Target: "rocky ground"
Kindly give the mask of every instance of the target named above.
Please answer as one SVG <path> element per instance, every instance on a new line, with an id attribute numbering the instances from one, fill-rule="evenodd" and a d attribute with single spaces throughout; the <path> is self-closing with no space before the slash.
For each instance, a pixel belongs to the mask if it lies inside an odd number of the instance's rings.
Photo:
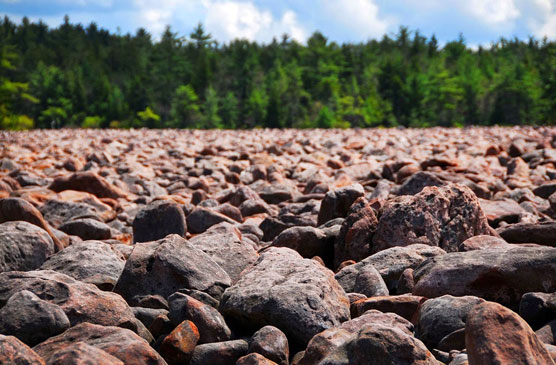
<path id="1" fill-rule="evenodd" d="M 556 128 L 472 128 L 468 129 L 384 130 L 124 131 L 63 130 L 0 134 L 0 364 L 343 364 L 554 364 L 556 349 Z"/>

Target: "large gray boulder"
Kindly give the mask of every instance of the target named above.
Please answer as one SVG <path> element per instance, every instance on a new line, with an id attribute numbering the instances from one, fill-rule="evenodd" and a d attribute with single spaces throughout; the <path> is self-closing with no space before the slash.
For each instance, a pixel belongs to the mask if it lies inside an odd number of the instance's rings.
<path id="1" fill-rule="evenodd" d="M 336 326 L 349 318 L 349 301 L 342 288 L 336 281 L 332 272 L 313 260 L 303 258 L 296 252 L 287 248 L 271 248 L 262 254 L 254 265 L 245 271 L 239 281 L 225 291 L 220 306 L 221 312 L 231 320 L 249 328 L 259 328 L 265 325 L 272 325 L 282 330 L 294 344 L 304 345 L 316 334 L 328 328 Z"/>
<path id="2" fill-rule="evenodd" d="M 6 304 L 0 310 L 0 333 L 7 335 L 13 335 L 29 346 L 33 346 L 51 337 L 61 333 L 70 327 L 70 322 L 63 310 L 58 305 L 50 303 L 41 299 L 30 291 L 23 290 L 16 293 L 9 298 Z"/>
<path id="3" fill-rule="evenodd" d="M 114 289 L 115 292 L 120 294 L 133 305 L 135 298 L 150 295 L 160 295 L 165 298 L 182 288 L 194 289 L 206 292 L 214 297 L 219 298 L 224 290 L 231 283 L 229 275 L 213 260 L 204 252 L 178 235 L 172 234 L 163 239 L 153 242 L 137 243 L 127 261 L 122 274 Z"/>
<path id="4" fill-rule="evenodd" d="M 94 284 L 102 290 L 112 290 L 117 282 L 125 266 L 125 257 L 113 245 L 98 241 L 85 241 L 72 244 L 64 250 L 53 255 L 40 267 L 44 270 L 52 270 L 63 273 L 83 282 Z"/>
<path id="5" fill-rule="evenodd" d="M 39 268 L 49 256 L 53 254 L 55 249 L 52 239 L 46 231 L 33 224 L 23 221 L 11 221 L 0 224 L 0 272 L 11 271 L 24 271 L 33 270 Z"/>
<path id="6" fill-rule="evenodd" d="M 247 267 L 253 264 L 257 260 L 258 255 L 253 246 L 253 245 L 243 240 L 240 231 L 229 223 L 222 223 L 210 228 L 202 234 L 196 236 L 189 240 L 191 244 L 204 252 L 209 256 L 222 268 L 227 272 L 233 282 L 238 280 L 242 271 Z"/>

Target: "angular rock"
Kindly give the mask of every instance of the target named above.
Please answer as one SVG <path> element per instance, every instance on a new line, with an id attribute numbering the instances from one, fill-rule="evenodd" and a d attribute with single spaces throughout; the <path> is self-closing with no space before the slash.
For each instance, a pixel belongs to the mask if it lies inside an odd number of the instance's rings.
<path id="1" fill-rule="evenodd" d="M 13 271 L 24 271 L 33 270 L 39 268 L 49 256 L 53 254 L 55 249 L 53 241 L 46 231 L 30 223 L 23 221 L 11 221 L 0 224 L 0 272 Z"/>
<path id="2" fill-rule="evenodd" d="M 227 223 L 222 223 L 210 228 L 202 234 L 196 236 L 189 240 L 190 243 L 204 252 L 208 255 L 223 269 L 228 273 L 232 282 L 236 282 L 239 278 L 242 271 L 254 263 L 257 259 L 258 255 L 253 246 L 242 240 L 242 236 L 238 229 Z"/>
<path id="3" fill-rule="evenodd" d="M 173 322 L 174 326 L 187 320 L 191 321 L 195 324 L 200 336 L 199 340 L 199 344 L 225 341 L 229 340 L 231 336 L 231 332 L 221 314 L 216 309 L 193 298 L 185 294 L 177 292 L 169 297 L 170 310 L 167 317 Z"/>
<path id="4" fill-rule="evenodd" d="M 396 246 L 407 246 L 413 244 L 425 244 L 439 247 L 448 252 L 456 252 L 460 243 L 470 237 L 482 234 L 492 234 L 486 218 L 483 213 L 478 200 L 474 193 L 469 188 L 459 185 L 450 185 L 442 187 L 427 187 L 415 196 L 402 196 L 388 202 L 383 209 L 376 231 L 373 237 L 373 252 Z"/>
<path id="5" fill-rule="evenodd" d="M 224 222 L 235 224 L 234 220 L 222 214 L 209 209 L 201 207 L 196 207 L 187 217 L 187 227 L 188 231 L 195 234 L 204 232 L 211 227 L 217 224 Z"/>
<path id="6" fill-rule="evenodd" d="M 556 249 L 546 247 L 519 247 L 507 250 L 499 249 L 488 249 L 475 251 L 452 253 L 432 258 L 425 262 L 414 271 L 415 286 L 412 294 L 433 298 L 448 294 L 455 296 L 463 296 L 467 295 L 476 296 L 491 301 L 495 301 L 512 308 L 516 309 L 523 294 L 536 291 L 551 292 L 556 291 L 556 277 L 552 274 L 556 268 Z"/>
<path id="7" fill-rule="evenodd" d="M 187 363 L 190 359 L 199 339 L 199 331 L 194 323 L 186 320 L 179 324 L 169 335 L 165 337 L 160 347 L 159 352 L 168 363 L 170 365 Z"/>
<path id="8" fill-rule="evenodd" d="M 484 300 L 479 298 L 470 296 L 456 297 L 446 295 L 441 297 L 430 299 L 424 302 L 419 311 L 418 319 L 416 327 L 416 337 L 422 341 L 431 349 L 436 348 L 441 340 L 446 336 L 457 330 L 465 328 L 465 324 L 468 313 L 475 306 L 484 302 Z"/>
<path id="9" fill-rule="evenodd" d="M 311 258 L 315 256 L 319 256 L 326 261 L 330 261 L 334 250 L 332 243 L 323 231 L 317 228 L 308 226 L 302 227 L 290 227 L 282 232 L 273 240 L 271 247 L 286 247 L 295 250 L 304 258 Z"/>
<path id="10" fill-rule="evenodd" d="M 277 364 L 273 361 L 272 361 L 257 353 L 252 353 L 239 358 L 235 365 L 273 365 Z"/>
<path id="11" fill-rule="evenodd" d="M 7 302 L 0 310 L 0 333 L 7 335 L 13 335 L 29 346 L 33 346 L 51 337 L 61 333 L 70 327 L 70 322 L 63 310 L 58 305 L 42 300 L 33 293 L 26 290 L 23 290 L 16 293 L 9 298 Z"/>
<path id="12" fill-rule="evenodd" d="M 245 271 L 239 281 L 224 293 L 220 306 L 221 313 L 245 327 L 261 327 L 265 325 L 272 325 L 281 329 L 295 344 L 306 344 L 315 334 L 349 319 L 349 301 L 342 288 L 333 277 L 333 273 L 313 260 L 303 259 L 295 251 L 285 248 L 271 248 L 260 256 L 257 262 Z"/>
<path id="13" fill-rule="evenodd" d="M 55 358 L 58 353 L 66 348 L 70 345 L 81 342 L 99 349 L 119 359 L 127 365 L 165 365 L 166 363 L 160 355 L 150 347 L 146 341 L 130 330 L 122 328 L 110 326 L 104 326 L 88 323 L 81 323 L 69 329 L 60 335 L 51 338 L 34 347 L 33 350 L 42 357 L 49 363 Z"/>
<path id="14" fill-rule="evenodd" d="M 466 346 L 470 364 L 554 364 L 547 350 L 537 338 L 535 334 L 525 321 L 515 313 L 499 304 L 490 302 L 486 302 L 474 307 L 468 314 L 465 330 Z"/>
<path id="15" fill-rule="evenodd" d="M 371 254 L 372 237 L 377 227 L 378 221 L 372 207 L 365 199 L 361 197 L 356 200 L 351 207 L 346 218 L 342 224 L 340 231 L 334 243 L 334 267 L 338 267 L 342 261 L 351 260 L 359 261 L 364 259 Z"/>
<path id="16" fill-rule="evenodd" d="M 390 291 L 395 292 L 398 280 L 403 272 L 409 268 L 414 269 L 427 259 L 433 257 L 445 254 L 445 251 L 437 247 L 419 244 L 402 247 L 393 247 L 379 252 L 353 265 L 347 266 L 343 268 L 336 274 L 336 278 L 347 293 L 354 292 L 355 284 L 359 275 L 366 272 L 366 267 L 374 267 L 381 275 Z"/>
<path id="17" fill-rule="evenodd" d="M 101 291 L 96 286 L 78 281 L 66 275 L 49 270 L 42 270 L 38 271 L 20 272 L 15 271 L 0 273 L 0 306 L 4 305 L 11 296 L 20 291 L 27 290 L 44 300 L 57 305 L 63 310 L 70 321 L 72 326 L 82 322 L 87 322 L 110 326 L 118 326 L 138 330 L 137 321 L 128 305 L 119 295 Z"/>
<path id="18" fill-rule="evenodd" d="M 94 172 L 90 171 L 85 171 L 83 172 L 77 172 L 72 174 L 57 178 L 50 184 L 49 189 L 50 189 L 56 192 L 60 192 L 66 190 L 72 190 L 88 192 L 100 198 L 111 198 L 116 199 L 122 197 L 122 198 L 128 196 L 125 192 L 110 183 L 105 179 Z"/>
<path id="19" fill-rule="evenodd" d="M 361 316 L 364 313 L 370 310 L 377 310 L 386 313 L 394 313 L 402 317 L 411 322 L 415 322 L 418 311 L 421 306 L 426 300 L 426 298 L 412 295 L 400 295 L 398 296 L 385 296 L 362 299 L 356 302 L 351 305 L 351 313 L 354 318 Z"/>
<path id="20" fill-rule="evenodd" d="M 183 237 L 187 231 L 187 227 L 184 213 L 182 208 L 177 204 L 171 201 L 159 200 L 153 202 L 138 212 L 133 221 L 133 239 L 135 243 L 140 242 L 144 242 L 155 241 L 164 238 L 170 234 L 176 234 Z"/>
<path id="21" fill-rule="evenodd" d="M 59 351 L 49 358 L 49 365 L 121 365 L 125 365 L 121 360 L 98 348 L 87 344 L 83 342 L 75 342 L 59 350 Z"/>
<path id="22" fill-rule="evenodd" d="M 109 244 L 98 241 L 86 241 L 76 243 L 53 255 L 47 259 L 41 267 L 42 270 L 53 270 L 65 274 L 83 282 L 93 284 L 103 290 L 111 291 L 116 284 L 124 268 L 126 262 L 124 257 L 116 248 Z"/>
<path id="23" fill-rule="evenodd" d="M 550 321 L 556 320 L 556 293 L 549 293 L 533 292 L 531 293 L 527 293 L 523 295 L 519 304 L 519 313 L 522 318 L 527 321 L 527 322 L 535 331 Z"/>
<path id="24" fill-rule="evenodd" d="M 23 199 L 17 198 L 7 198 L 5 199 L 0 199 L 0 223 L 4 223 L 10 221 L 25 221 L 37 226 L 47 232 L 52 239 L 55 247 L 55 251 L 63 250 L 64 246 L 60 240 L 56 236 L 51 229 L 48 223 L 44 219 L 40 211 L 37 209 L 30 203 Z"/>
<path id="25" fill-rule="evenodd" d="M 477 236 L 471 237 L 462 242 L 458 247 L 458 251 L 463 252 L 477 250 L 497 248 L 508 248 L 509 244 L 505 240 L 501 238 L 488 235 L 479 235 Z"/>
<path id="26" fill-rule="evenodd" d="M 353 184 L 355 185 L 348 186 L 327 192 L 321 203 L 321 207 L 318 216 L 317 225 L 321 225 L 332 219 L 339 217 L 345 217 L 347 214 L 351 206 L 356 199 L 364 195 L 365 192 L 363 188 L 360 184 Z"/>
<path id="27" fill-rule="evenodd" d="M 544 326 L 536 331 L 535 333 L 538 339 L 545 344 L 554 345 L 556 345 L 556 320 L 554 320 L 549 322 Z"/>
<path id="28" fill-rule="evenodd" d="M 498 234 L 505 240 L 510 243 L 534 243 L 547 246 L 556 247 L 556 222 L 552 221 L 546 221 L 548 222 L 532 223 L 521 223 L 509 225 L 497 229 Z"/>
<path id="29" fill-rule="evenodd" d="M 95 207 L 85 203 L 79 202 L 73 202 L 51 199 L 41 206 L 40 210 L 45 220 L 49 222 L 54 227 L 58 227 L 67 221 L 74 219 L 85 218 L 102 219 L 103 214 Z"/>
<path id="30" fill-rule="evenodd" d="M 387 296 L 389 293 L 387 286 L 379 272 L 371 265 L 365 265 L 358 270 L 354 282 L 351 281 L 349 276 L 340 276 L 336 275 L 339 284 L 343 287 L 345 292 L 352 293 L 358 293 L 363 294 L 367 297 L 380 296 Z"/>
<path id="31" fill-rule="evenodd" d="M 45 361 L 29 347 L 15 337 L 13 336 L 5 336 L 0 333 L 0 364 L 31 365 L 45 365 Z"/>
<path id="32" fill-rule="evenodd" d="M 361 364 L 376 363 L 379 358 L 380 363 L 391 364 L 438 365 L 438 362 L 421 341 L 397 328 L 393 328 L 379 325 L 367 325 L 362 327 L 358 333 L 354 335 L 341 346 L 337 348 L 326 356 L 323 360 L 318 363 L 321 365 L 338 365 Z"/>
<path id="33" fill-rule="evenodd" d="M 398 195 L 415 195 L 421 192 L 425 187 L 430 186 L 443 186 L 447 184 L 447 182 L 436 174 L 431 172 L 420 171 L 414 174 L 410 177 L 404 181 L 404 183 L 394 192 Z"/>
<path id="34" fill-rule="evenodd" d="M 284 333 L 274 326 L 264 326 L 254 334 L 248 342 L 248 353 L 257 353 L 274 362 L 281 365 L 287 365 L 289 357 L 289 347 L 288 340 Z"/>
<path id="35" fill-rule="evenodd" d="M 193 352 L 191 360 L 188 364 L 193 365 L 217 364 L 226 365 L 235 365 L 237 360 L 247 354 L 248 343 L 243 340 L 232 340 L 234 341 L 229 341 L 214 343 L 204 344 L 197 346 Z"/>
<path id="36" fill-rule="evenodd" d="M 518 223 L 520 219 L 526 212 L 517 202 L 511 199 L 497 200 L 489 200 L 481 199 L 480 202 L 481 207 L 491 226 L 496 227 L 498 226 L 500 222 L 513 223 Z"/>
<path id="37" fill-rule="evenodd" d="M 97 220 L 89 218 L 82 218 L 65 222 L 58 227 L 59 230 L 67 234 L 77 236 L 84 240 L 103 240 L 111 238 L 111 231 L 110 227 L 106 224 Z"/>
<path id="38" fill-rule="evenodd" d="M 132 299 L 137 296 L 154 295 L 159 295 L 165 298 L 182 288 L 188 288 L 204 291 L 216 298 L 220 297 L 225 288 L 230 285 L 230 279 L 227 273 L 206 254 L 178 235 L 170 235 L 165 238 L 157 241 L 136 244 L 114 289 L 115 292 L 120 294 L 133 305 Z"/>

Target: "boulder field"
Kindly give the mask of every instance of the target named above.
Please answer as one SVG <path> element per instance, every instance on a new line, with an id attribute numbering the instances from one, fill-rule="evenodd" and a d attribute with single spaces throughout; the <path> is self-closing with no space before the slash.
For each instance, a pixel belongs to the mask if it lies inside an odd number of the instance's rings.
<path id="1" fill-rule="evenodd" d="M 230 365 L 481 364 L 556 364 L 556 128 L 543 127 L 473 127 L 460 129 L 262 130 L 240 131 L 148 130 L 42 130 L 0 133 L 0 364 L 111 364 Z"/>

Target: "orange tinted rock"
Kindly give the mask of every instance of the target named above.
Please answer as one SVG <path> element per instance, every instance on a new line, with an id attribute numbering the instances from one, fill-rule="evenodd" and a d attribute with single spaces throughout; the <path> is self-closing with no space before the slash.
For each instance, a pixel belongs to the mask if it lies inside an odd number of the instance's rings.
<path id="1" fill-rule="evenodd" d="M 159 352 L 170 365 L 174 364 L 187 363 L 190 359 L 200 337 L 199 332 L 195 324 L 190 321 L 186 320 L 181 323 L 162 341 Z"/>
<path id="2" fill-rule="evenodd" d="M 35 352 L 29 347 L 15 337 L 11 336 L 5 336 L 0 334 L 0 364 L 35 365 L 45 365 L 44 360 Z"/>
<path id="3" fill-rule="evenodd" d="M 528 324 L 515 313 L 499 304 L 490 302 L 485 302 L 473 308 L 468 315 L 465 330 L 465 341 L 470 364 L 554 364 L 546 348 L 539 340 Z"/>

